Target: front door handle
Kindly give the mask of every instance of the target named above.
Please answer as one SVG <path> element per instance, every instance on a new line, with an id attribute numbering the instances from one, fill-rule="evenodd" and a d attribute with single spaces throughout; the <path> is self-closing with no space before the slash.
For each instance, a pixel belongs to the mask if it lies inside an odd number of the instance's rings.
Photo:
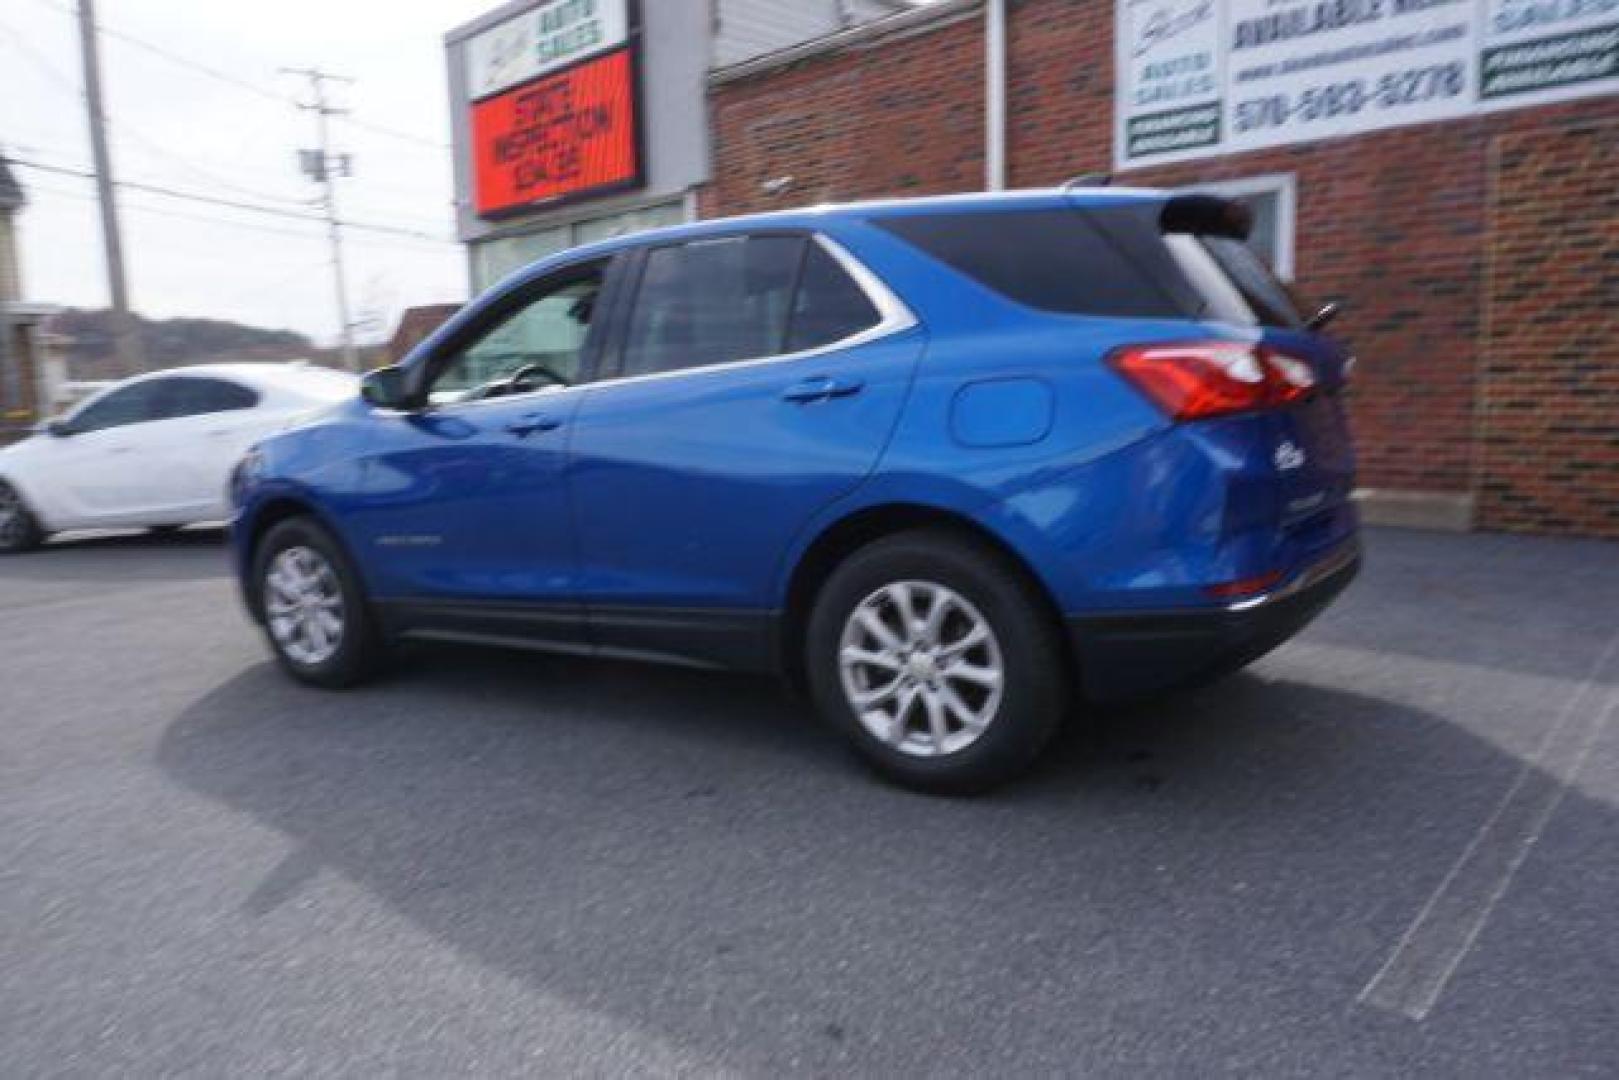
<path id="1" fill-rule="evenodd" d="M 854 395 L 863 388 L 863 383 L 856 380 L 835 379 L 828 377 L 817 377 L 804 380 L 793 385 L 782 394 L 782 399 L 789 402 L 805 404 L 825 401 Z"/>
<path id="2" fill-rule="evenodd" d="M 506 430 L 520 438 L 525 438 L 530 435 L 538 432 L 542 433 L 554 430 L 561 426 L 561 421 L 553 416 L 542 414 L 531 414 L 522 417 L 506 425 Z"/>

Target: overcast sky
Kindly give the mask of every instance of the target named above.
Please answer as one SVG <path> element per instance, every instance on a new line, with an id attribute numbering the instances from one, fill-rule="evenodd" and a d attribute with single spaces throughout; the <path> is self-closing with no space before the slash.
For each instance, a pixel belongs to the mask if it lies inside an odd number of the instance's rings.
<path id="1" fill-rule="evenodd" d="M 416 136 L 419 143 L 339 121 L 335 128 L 337 148 L 354 154 L 355 178 L 339 181 L 342 216 L 433 235 L 439 242 L 350 230 L 346 235 L 351 306 L 379 328 L 361 340 L 387 335 L 405 305 L 464 298 L 467 285 L 463 250 L 453 242 L 447 111 L 442 41 L 444 31 L 496 5 L 494 0 L 434 0 L 422 3 L 381 0 L 100 0 L 104 91 L 117 178 L 307 212 L 315 191 L 296 169 L 295 149 L 313 145 L 314 118 L 285 100 L 305 95 L 303 81 L 277 72 L 283 66 L 319 66 L 357 80 L 336 90 L 357 120 Z M 325 344 L 335 340 L 337 326 L 323 226 L 126 190 L 119 195 L 132 304 L 148 317 L 207 316 L 303 331 Z M 91 162 L 72 0 L 6 0 L 0 7 L 0 147 L 10 157 L 85 170 Z M 14 167 L 30 199 L 20 222 L 25 299 L 79 306 L 104 306 L 108 295 L 92 181 Z M 116 36 L 127 35 L 261 88 L 262 94 L 210 78 Z"/>

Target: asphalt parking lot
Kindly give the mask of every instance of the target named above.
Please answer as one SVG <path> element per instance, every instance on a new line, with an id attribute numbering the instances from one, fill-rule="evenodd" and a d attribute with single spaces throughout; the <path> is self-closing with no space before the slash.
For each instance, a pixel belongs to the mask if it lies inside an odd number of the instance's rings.
<path id="1" fill-rule="evenodd" d="M 766 681 L 518 654 L 410 651 L 376 686 L 338 695 L 284 681 L 240 612 L 216 535 L 86 539 L 0 562 L 0 1035 L 8 1075 L 206 1074 L 549 1074 L 1613 1075 L 1619 1043 L 1619 544 L 1375 531 L 1364 576 L 1305 636 L 1241 675 L 1202 691 L 1099 717 L 1094 732 L 1072 732 L 1031 782 L 976 801 L 927 798 L 880 786 L 799 706 Z"/>

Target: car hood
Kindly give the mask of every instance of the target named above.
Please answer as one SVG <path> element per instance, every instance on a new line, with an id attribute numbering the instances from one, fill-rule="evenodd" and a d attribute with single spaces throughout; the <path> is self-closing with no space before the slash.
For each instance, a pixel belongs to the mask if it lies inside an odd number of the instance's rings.
<path id="1" fill-rule="evenodd" d="M 27 436 L 23 439 L 15 443 L 0 447 L 0 463 L 9 463 L 17 461 L 31 455 L 33 451 L 40 443 L 44 436 L 36 433 Z"/>

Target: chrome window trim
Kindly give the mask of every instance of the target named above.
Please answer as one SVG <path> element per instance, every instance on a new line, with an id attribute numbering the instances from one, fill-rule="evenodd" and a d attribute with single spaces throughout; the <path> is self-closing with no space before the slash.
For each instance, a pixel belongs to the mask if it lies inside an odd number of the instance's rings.
<path id="1" fill-rule="evenodd" d="M 528 393 L 461 402 L 447 402 L 430 406 L 431 412 L 440 413 L 538 398 L 569 395 L 575 391 L 586 391 L 648 381 L 709 374 L 718 371 L 757 367 L 766 364 L 794 362 L 870 343 L 916 327 L 919 321 L 909 307 L 870 269 L 839 242 L 820 232 L 810 232 L 810 239 L 827 252 L 852 279 L 878 313 L 878 321 L 863 330 L 826 344 L 807 349 L 646 374 L 612 377 L 569 386 L 546 385 Z M 696 238 L 669 246 L 684 246 L 705 242 L 744 240 L 760 234 L 740 233 L 730 235 Z"/>

